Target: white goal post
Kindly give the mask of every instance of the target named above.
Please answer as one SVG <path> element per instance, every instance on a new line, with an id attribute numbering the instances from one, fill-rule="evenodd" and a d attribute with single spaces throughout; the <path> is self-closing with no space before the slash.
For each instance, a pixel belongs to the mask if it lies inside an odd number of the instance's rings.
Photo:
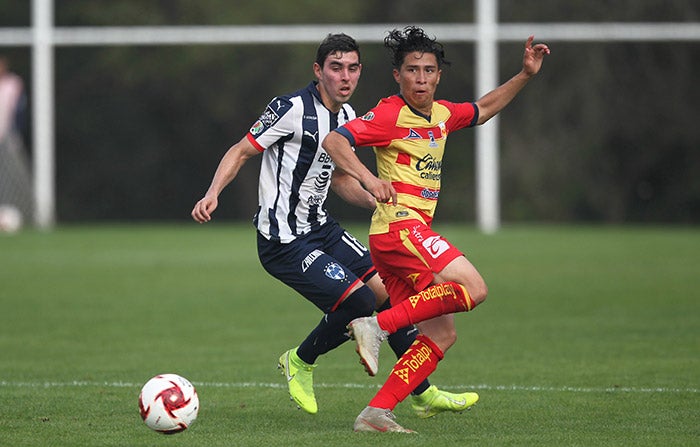
<path id="1" fill-rule="evenodd" d="M 54 27 L 54 0 L 32 0 L 32 28 L 0 28 L 0 46 L 30 46 L 32 53 L 32 112 L 34 213 L 33 220 L 37 228 L 50 229 L 55 225 L 54 46 L 88 45 L 99 46 L 120 45 L 273 44 L 316 43 L 332 29 L 342 30 L 362 42 L 381 43 L 387 30 L 406 26 L 402 24 L 354 24 L 298 25 L 111 27 Z M 444 42 L 473 42 L 476 47 L 475 75 L 477 97 L 496 87 L 498 82 L 498 42 L 520 41 L 527 35 L 533 34 L 543 41 L 597 41 L 601 42 L 638 41 L 700 41 L 700 22 L 660 23 L 498 23 L 498 0 L 474 0 L 476 24 L 447 23 L 417 24 Z M 496 117 L 476 129 L 476 212 L 479 229 L 487 233 L 494 233 L 500 226 L 498 119 Z"/>

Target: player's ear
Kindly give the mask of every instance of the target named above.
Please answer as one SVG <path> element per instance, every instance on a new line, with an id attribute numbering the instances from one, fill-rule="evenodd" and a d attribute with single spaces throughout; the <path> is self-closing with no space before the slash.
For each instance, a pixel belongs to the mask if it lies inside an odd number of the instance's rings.
<path id="1" fill-rule="evenodd" d="M 316 62 L 314 62 L 313 67 L 313 72 L 317 79 L 320 79 L 322 75 L 322 67 Z"/>
<path id="2" fill-rule="evenodd" d="M 400 83 L 400 76 L 399 69 L 398 71 L 395 67 L 393 70 L 393 76 L 396 82 L 399 83 Z"/>

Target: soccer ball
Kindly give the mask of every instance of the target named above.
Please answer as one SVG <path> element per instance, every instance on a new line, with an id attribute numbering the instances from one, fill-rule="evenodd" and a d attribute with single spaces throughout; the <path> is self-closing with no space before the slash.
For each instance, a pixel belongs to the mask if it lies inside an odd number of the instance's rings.
<path id="1" fill-rule="evenodd" d="M 143 386 L 139 398 L 140 414 L 145 424 L 151 429 L 164 434 L 172 434 L 180 432 L 188 428 L 196 419 L 199 409 L 199 400 L 195 388 L 187 379 L 175 374 L 161 374 L 152 378 Z"/>

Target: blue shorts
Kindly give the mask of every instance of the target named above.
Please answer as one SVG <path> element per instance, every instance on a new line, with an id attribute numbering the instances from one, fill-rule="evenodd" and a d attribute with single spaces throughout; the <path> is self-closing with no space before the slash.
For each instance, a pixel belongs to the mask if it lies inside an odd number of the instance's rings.
<path id="1" fill-rule="evenodd" d="M 352 235 L 346 231 L 335 221 L 330 221 L 319 228 L 289 243 L 285 244 L 268 240 L 258 232 L 257 239 L 258 254 L 261 263 L 267 272 L 295 290 L 325 313 L 333 312 L 346 297 L 351 288 L 359 281 L 366 281 L 376 273 L 368 249 Z"/>

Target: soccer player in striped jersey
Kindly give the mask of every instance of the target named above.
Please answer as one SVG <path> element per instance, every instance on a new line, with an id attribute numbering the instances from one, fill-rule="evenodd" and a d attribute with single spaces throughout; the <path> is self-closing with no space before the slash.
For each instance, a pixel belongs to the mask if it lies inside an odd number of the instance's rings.
<path id="1" fill-rule="evenodd" d="M 278 364 L 287 379 L 290 396 L 305 412 L 315 414 L 318 410 L 313 385 L 313 373 L 317 358 L 348 340 L 346 326 L 355 318 L 371 315 L 376 309 L 389 307 L 388 295 L 372 263 L 368 250 L 329 215 L 324 206 L 330 188 L 350 204 L 375 209 L 376 201 L 354 178 L 336 170 L 333 162 L 320 145 L 329 132 L 355 118 L 355 112 L 347 102 L 356 88 L 361 73 L 360 52 L 355 40 L 344 34 L 331 34 L 320 43 L 313 68 L 316 80 L 296 92 L 273 98 L 247 134 L 224 154 L 204 197 L 195 204 L 191 214 L 198 223 L 207 223 L 218 206 L 218 197 L 250 157 L 262 154 L 258 191 L 259 207 L 254 219 L 257 230 L 258 256 L 266 271 L 298 292 L 325 314 L 320 322 L 298 346 L 281 354 Z M 462 395 L 443 392 L 425 380 L 415 385 L 415 398 L 439 402 L 427 411 L 425 406 L 418 405 L 413 408 L 420 417 L 427 417 L 442 411 L 462 411 Z M 399 357 L 415 340 L 415 329 L 407 324 L 388 342 Z"/>
<path id="2" fill-rule="evenodd" d="M 352 121 L 330 133 L 322 144 L 339 168 L 359 180 L 378 202 L 372 218 L 369 240 L 373 261 L 391 297 L 392 307 L 373 316 L 353 320 L 348 327 L 357 343 L 357 351 L 368 373 L 375 376 L 378 368 L 379 347 L 382 341 L 400 327 L 417 324 L 420 332 L 414 343 L 397 362 L 383 386 L 355 420 L 355 431 L 381 431 L 412 432 L 395 422 L 392 411 L 397 404 L 408 396 L 412 389 L 434 371 L 447 350 L 457 340 L 453 313 L 470 311 L 487 297 L 487 285 L 477 270 L 458 249 L 430 228 L 439 196 L 442 159 L 448 134 L 459 129 L 482 124 L 502 110 L 540 69 L 549 48 L 543 44 L 533 45 L 532 35 L 526 42 L 521 72 L 475 102 L 454 103 L 433 98 L 445 63 L 443 46 L 417 26 L 389 32 L 384 43 L 393 56 L 393 73 L 401 94 L 386 98 L 362 117 Z M 378 177 L 365 167 L 350 146 L 375 146 Z M 478 394 L 464 393 L 470 406 L 478 400 Z"/>

